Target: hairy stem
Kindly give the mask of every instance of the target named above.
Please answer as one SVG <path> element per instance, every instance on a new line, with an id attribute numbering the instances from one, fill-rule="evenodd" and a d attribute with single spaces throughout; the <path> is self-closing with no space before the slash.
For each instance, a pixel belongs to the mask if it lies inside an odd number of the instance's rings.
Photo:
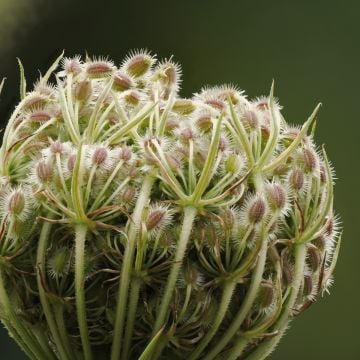
<path id="1" fill-rule="evenodd" d="M 80 334 L 83 350 L 85 360 L 89 360 L 92 359 L 92 354 L 88 330 L 86 312 L 85 291 L 84 287 L 85 277 L 85 246 L 86 236 L 88 229 L 86 225 L 82 224 L 78 224 L 75 228 L 75 235 L 76 233 L 75 242 L 75 284 L 76 306 L 78 325 L 80 330 Z"/>
<path id="2" fill-rule="evenodd" d="M 188 359 L 193 360 L 197 359 L 208 344 L 212 339 L 216 333 L 222 322 L 226 314 L 229 305 L 232 298 L 233 292 L 236 285 L 236 281 L 230 281 L 232 282 L 227 282 L 224 286 L 222 297 L 216 316 L 213 323 L 211 327 L 208 331 L 206 335 L 197 346 L 195 350 L 191 353 Z"/>
<path id="3" fill-rule="evenodd" d="M 252 306 L 257 294 L 262 278 L 265 265 L 267 248 L 267 236 L 263 234 L 262 246 L 260 252 L 258 260 L 252 276 L 251 283 L 244 301 L 237 314 L 234 320 L 228 329 L 221 338 L 216 345 L 204 358 L 204 360 L 211 360 L 215 358 L 219 353 L 232 339 L 241 326 Z"/>
<path id="4" fill-rule="evenodd" d="M 59 353 L 60 359 L 71 359 L 69 348 L 68 350 L 61 340 L 56 323 L 54 319 L 53 313 L 44 288 L 44 279 L 46 272 L 45 264 L 46 262 L 45 256 L 49 241 L 49 237 L 52 225 L 52 224 L 48 222 L 44 222 L 40 233 L 37 251 L 37 283 L 40 301 L 48 325 L 54 342 Z"/>
<path id="5" fill-rule="evenodd" d="M 164 324 L 175 286 L 176 282 L 187 246 L 190 236 L 193 225 L 194 220 L 197 212 L 196 208 L 189 206 L 184 208 L 184 217 L 179 240 L 175 256 L 173 263 L 167 282 L 165 290 L 153 331 L 155 335 Z"/>
<path id="6" fill-rule="evenodd" d="M 295 263 L 294 276 L 291 288 L 290 293 L 285 304 L 283 308 L 284 309 L 272 330 L 275 331 L 279 331 L 279 333 L 274 337 L 268 340 L 266 340 L 262 343 L 248 356 L 247 360 L 261 360 L 266 358 L 274 349 L 280 340 L 290 320 L 291 312 L 295 305 L 299 290 L 303 277 L 306 255 L 306 246 L 303 244 L 296 244 L 294 254 L 295 252 Z"/>
<path id="7" fill-rule="evenodd" d="M 112 347 L 111 360 L 118 360 L 120 356 L 124 326 L 126 308 L 128 296 L 128 290 L 131 276 L 131 272 L 136 242 L 136 238 L 139 226 L 140 226 L 143 209 L 147 205 L 150 195 L 154 179 L 152 175 L 148 175 L 144 180 L 142 186 L 134 211 L 131 222 L 130 223 L 126 248 L 122 265 L 120 283 L 117 299 L 117 305 Z"/>

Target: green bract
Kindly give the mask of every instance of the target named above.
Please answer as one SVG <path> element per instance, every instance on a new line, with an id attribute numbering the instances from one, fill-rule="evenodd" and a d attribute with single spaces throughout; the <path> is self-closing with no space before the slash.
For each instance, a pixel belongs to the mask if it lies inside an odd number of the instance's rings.
<path id="1" fill-rule="evenodd" d="M 263 359 L 273 350 L 292 318 L 306 309 L 329 285 L 339 249 L 338 222 L 333 210 L 333 174 L 325 153 L 316 149 L 311 131 L 318 107 L 301 128 L 289 126 L 282 116 L 272 88 L 269 96 L 250 101 L 234 86 L 206 87 L 190 99 L 179 98 L 180 67 L 171 60 L 159 62 L 148 51 L 130 53 L 119 68 L 106 59 L 63 58 L 61 71 L 55 72 L 61 57 L 35 85 L 33 91 L 27 92 L 21 64 L 21 98 L 6 127 L 0 152 L 0 317 L 12 336 L 31 359 L 189 359 Z M 48 83 L 54 72 L 56 85 Z"/>

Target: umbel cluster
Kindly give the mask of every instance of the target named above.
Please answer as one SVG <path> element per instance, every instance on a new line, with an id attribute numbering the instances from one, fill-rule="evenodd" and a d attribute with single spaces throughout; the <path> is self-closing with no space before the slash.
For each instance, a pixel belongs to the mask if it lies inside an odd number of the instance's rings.
<path id="1" fill-rule="evenodd" d="M 302 127 L 291 126 L 283 118 L 272 88 L 269 96 L 250 100 L 234 86 L 206 87 L 189 99 L 178 96 L 181 68 L 170 59 L 159 62 L 147 51 L 132 52 L 119 67 L 106 58 L 59 58 L 28 92 L 21 62 L 20 101 L 8 121 L 0 151 L 0 318 L 10 334 L 28 356 L 33 360 L 204 359 L 263 359 L 274 349 L 291 320 L 309 307 L 329 286 L 339 250 L 339 225 L 333 209 L 333 172 L 324 150 L 316 147 L 313 140 L 316 109 Z"/>

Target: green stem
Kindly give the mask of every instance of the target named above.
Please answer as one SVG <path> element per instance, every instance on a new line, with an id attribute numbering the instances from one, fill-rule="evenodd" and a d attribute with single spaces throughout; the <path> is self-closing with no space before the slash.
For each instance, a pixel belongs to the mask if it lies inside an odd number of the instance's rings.
<path id="1" fill-rule="evenodd" d="M 92 353 L 87 324 L 86 310 L 85 293 L 84 287 L 85 277 L 85 248 L 86 234 L 88 230 L 87 226 L 83 224 L 78 224 L 75 228 L 75 285 L 76 307 L 78 323 L 83 350 L 85 360 L 89 360 L 92 359 Z"/>
<path id="2" fill-rule="evenodd" d="M 165 320 L 173 294 L 177 279 L 190 236 L 193 225 L 194 220 L 197 212 L 197 209 L 191 206 L 189 206 L 184 208 L 184 217 L 180 236 L 175 256 L 173 263 L 164 293 L 153 331 L 153 335 L 157 333 L 164 324 Z"/>
<path id="3" fill-rule="evenodd" d="M 63 344 L 59 335 L 58 329 L 55 322 L 50 304 L 44 288 L 43 279 L 46 273 L 46 267 L 45 269 L 46 260 L 45 256 L 49 241 L 49 237 L 52 225 L 52 224 L 48 222 L 44 222 L 40 233 L 37 251 L 37 257 L 36 261 L 38 270 L 37 273 L 37 283 L 40 301 L 48 325 L 54 342 L 59 353 L 61 359 L 70 359 L 69 354 Z"/>
<path id="4" fill-rule="evenodd" d="M 249 340 L 247 337 L 243 336 L 238 340 L 227 358 L 227 360 L 237 360 L 243 352 L 249 342 Z"/>
<path id="5" fill-rule="evenodd" d="M 131 286 L 130 299 L 127 322 L 126 323 L 126 330 L 124 338 L 124 347 L 122 353 L 122 359 L 128 359 L 129 352 L 132 340 L 134 325 L 135 323 L 136 313 L 139 297 L 139 293 L 141 285 L 141 281 L 139 279 L 135 279 Z"/>
<path id="6" fill-rule="evenodd" d="M 295 244 L 295 262 L 294 277 L 291 288 L 290 293 L 287 299 L 286 304 L 284 304 L 284 309 L 278 320 L 272 330 L 275 331 L 279 331 L 279 333 L 274 337 L 261 343 L 247 358 L 247 360 L 261 360 L 266 358 L 274 349 L 280 340 L 283 334 L 286 329 L 291 317 L 291 313 L 295 305 L 299 290 L 302 281 L 306 257 L 306 244 Z"/>
<path id="7" fill-rule="evenodd" d="M 112 347 L 111 359 L 115 360 L 119 359 L 121 350 L 126 308 L 128 294 L 128 290 L 130 279 L 134 253 L 136 242 L 135 242 L 139 226 L 141 222 L 142 213 L 149 200 L 152 186 L 155 178 L 150 174 L 145 177 L 134 211 L 130 224 L 126 248 L 122 265 L 120 283 L 117 299 L 117 305 Z"/>
<path id="8" fill-rule="evenodd" d="M 258 291 L 262 278 L 265 266 L 267 249 L 267 238 L 266 234 L 263 234 L 262 244 L 259 257 L 255 268 L 252 276 L 251 283 L 243 303 L 234 320 L 228 329 L 224 334 L 217 344 L 208 354 L 203 360 L 211 360 L 215 358 L 218 354 L 232 339 L 241 326 L 252 306 L 255 299 L 257 295 Z"/>
<path id="9" fill-rule="evenodd" d="M 38 360 L 44 359 L 45 360 L 54 358 L 49 349 L 49 352 L 43 351 L 40 347 L 38 343 L 35 338 L 22 323 L 19 319 L 12 307 L 12 305 L 5 288 L 3 269 L 4 268 L 0 267 L 0 301 L 1 307 L 11 326 L 15 331 L 22 340 L 26 345 L 27 348 L 33 353 L 35 358 Z"/>
<path id="10" fill-rule="evenodd" d="M 54 311 L 55 313 L 55 320 L 57 324 L 58 330 L 59 328 L 59 333 L 61 340 L 68 352 L 70 360 L 71 359 L 73 359 L 74 355 L 72 349 L 72 348 L 69 337 L 67 332 L 66 325 L 64 319 L 64 306 L 62 305 L 57 305 Z"/>
<path id="11" fill-rule="evenodd" d="M 229 305 L 232 298 L 232 295 L 236 285 L 236 281 L 232 281 L 226 283 L 224 287 L 221 301 L 214 321 L 211 327 L 208 331 L 206 335 L 197 346 L 195 350 L 191 353 L 188 359 L 190 360 L 194 360 L 198 358 L 216 333 L 222 322 L 226 314 Z"/>

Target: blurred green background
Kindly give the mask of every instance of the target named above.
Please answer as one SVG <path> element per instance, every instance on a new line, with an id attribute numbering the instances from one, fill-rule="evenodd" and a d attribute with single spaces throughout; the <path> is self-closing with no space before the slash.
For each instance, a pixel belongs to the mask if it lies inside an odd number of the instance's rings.
<path id="1" fill-rule="evenodd" d="M 317 144 L 326 143 L 327 151 L 335 166 L 338 178 L 335 195 L 335 204 L 345 229 L 341 254 L 335 274 L 336 281 L 331 290 L 331 296 L 326 296 L 293 322 L 287 334 L 271 358 L 278 360 L 360 359 L 360 286 L 360 243 L 358 236 L 360 197 L 359 185 L 360 77 L 360 1 L 340 1 L 262 1 L 225 0 L 191 1 L 120 1 L 93 1 L 0 0 L 0 77 L 7 76 L 6 87 L 1 97 L 0 112 L 2 127 L 6 123 L 12 108 L 18 99 L 18 73 L 16 57 L 20 57 L 25 67 L 28 83 L 34 82 L 38 76 L 38 69 L 43 72 L 55 57 L 65 48 L 67 57 L 76 54 L 108 55 L 118 64 L 130 49 L 146 47 L 163 58 L 173 55 L 182 66 L 184 74 L 182 96 L 189 96 L 206 84 L 234 83 L 246 91 L 250 98 L 268 93 L 272 79 L 275 79 L 276 93 L 284 107 L 283 113 L 288 122 L 301 124 L 320 100 L 323 104 L 319 116 L 317 131 Z M 0 359 L 25 359 L 3 329 L 0 329 Z"/>

